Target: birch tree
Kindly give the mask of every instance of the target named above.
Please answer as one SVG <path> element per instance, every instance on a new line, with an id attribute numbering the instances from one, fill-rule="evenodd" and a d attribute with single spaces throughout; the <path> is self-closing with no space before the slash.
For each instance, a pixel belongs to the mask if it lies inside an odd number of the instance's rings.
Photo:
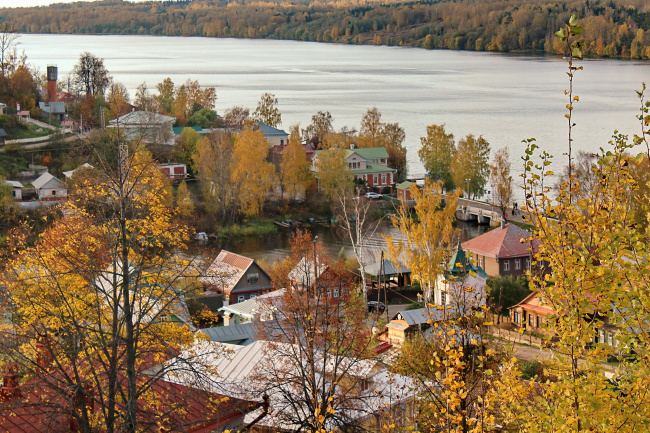
<path id="1" fill-rule="evenodd" d="M 450 254 L 449 247 L 455 239 L 455 230 L 453 226 L 460 191 L 443 194 L 442 189 L 442 182 L 428 184 L 422 191 L 415 185 L 410 188 L 412 199 L 417 203 L 414 209 L 415 219 L 410 213 L 409 209 L 405 204 L 399 207 L 396 216 L 393 220 L 393 224 L 401 233 L 401 238 L 395 239 L 391 236 L 386 237 L 389 257 L 396 262 L 404 259 L 413 279 L 419 282 L 422 289 L 425 302 L 430 303 L 438 276 L 442 274 L 446 260 Z"/>

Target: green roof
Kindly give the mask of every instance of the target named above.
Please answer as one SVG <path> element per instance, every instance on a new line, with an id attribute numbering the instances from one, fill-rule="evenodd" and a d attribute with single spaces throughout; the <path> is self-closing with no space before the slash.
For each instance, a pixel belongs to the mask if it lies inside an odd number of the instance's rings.
<path id="1" fill-rule="evenodd" d="M 460 244 L 459 242 L 456 250 L 448 262 L 447 268 L 444 274 L 456 277 L 462 277 L 470 272 L 474 272 L 478 276 L 485 278 L 489 277 L 480 266 L 476 266 L 470 262 Z"/>
<path id="2" fill-rule="evenodd" d="M 183 129 L 188 128 L 194 129 L 197 132 L 201 132 L 203 128 L 200 126 L 188 126 L 186 127 L 173 127 L 173 133 L 177 135 L 179 135 L 181 134 Z"/>
<path id="3" fill-rule="evenodd" d="M 366 159 L 375 159 L 382 158 L 387 159 L 389 156 L 385 148 L 383 147 L 376 147 L 372 148 L 360 148 L 350 149 L 346 150 L 346 158 L 350 156 L 352 153 L 356 153 L 362 157 Z"/>
<path id="4" fill-rule="evenodd" d="M 397 189 L 400 190 L 405 190 L 409 189 L 413 184 L 414 186 L 414 182 L 406 181 L 404 181 L 396 186 Z"/>

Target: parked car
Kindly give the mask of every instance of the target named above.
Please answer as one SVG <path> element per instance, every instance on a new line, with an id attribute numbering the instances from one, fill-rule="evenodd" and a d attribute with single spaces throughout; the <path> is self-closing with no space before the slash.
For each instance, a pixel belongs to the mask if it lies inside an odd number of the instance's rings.
<path id="1" fill-rule="evenodd" d="M 370 313 L 372 312 L 380 314 L 384 312 L 386 309 L 386 307 L 384 303 L 376 301 L 368 301 L 367 305 L 368 307 L 368 312 Z"/>
<path id="2" fill-rule="evenodd" d="M 366 194 L 366 198 L 371 199 L 380 199 L 384 196 L 383 195 L 378 193 L 372 192 L 367 192 Z"/>

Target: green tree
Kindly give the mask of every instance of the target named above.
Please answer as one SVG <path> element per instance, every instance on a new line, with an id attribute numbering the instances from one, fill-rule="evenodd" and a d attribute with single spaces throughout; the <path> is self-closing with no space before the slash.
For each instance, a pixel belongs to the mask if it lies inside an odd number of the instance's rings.
<path id="1" fill-rule="evenodd" d="M 253 119 L 267 125 L 275 128 L 281 124 L 281 114 L 277 108 L 278 102 L 277 98 L 272 93 L 264 93 L 261 97 L 255 110 L 253 113 Z"/>
<path id="2" fill-rule="evenodd" d="M 188 118 L 185 124 L 187 126 L 199 126 L 203 128 L 208 128 L 214 124 L 218 118 L 217 114 L 214 110 L 207 108 L 202 108 L 197 111 Z"/>
<path id="3" fill-rule="evenodd" d="M 169 114 L 173 112 L 174 101 L 175 95 L 175 89 L 174 84 L 171 78 L 167 77 L 161 82 L 156 85 L 158 92 L 157 99 L 162 111 Z"/>
<path id="4" fill-rule="evenodd" d="M 454 138 L 453 134 L 446 134 L 444 125 L 434 125 L 427 126 L 427 133 L 426 137 L 421 137 L 421 142 L 422 146 L 418 152 L 419 157 L 428 173 L 431 179 L 441 181 L 444 188 L 448 191 L 454 189 L 454 183 L 452 177 L 451 168 L 454 152 L 455 154 Z"/>
<path id="5" fill-rule="evenodd" d="M 78 62 L 74 67 L 73 72 L 77 84 L 86 95 L 97 96 L 102 96 L 110 84 L 111 78 L 108 71 L 104 65 L 104 59 L 99 58 L 87 51 L 81 54 Z"/>
<path id="6" fill-rule="evenodd" d="M 525 276 L 519 277 L 508 276 L 506 277 L 496 277 L 489 280 L 488 283 L 489 290 L 488 297 L 488 301 L 493 311 L 501 315 L 508 315 L 508 309 L 520 302 L 531 293 L 528 285 L 528 281 Z"/>

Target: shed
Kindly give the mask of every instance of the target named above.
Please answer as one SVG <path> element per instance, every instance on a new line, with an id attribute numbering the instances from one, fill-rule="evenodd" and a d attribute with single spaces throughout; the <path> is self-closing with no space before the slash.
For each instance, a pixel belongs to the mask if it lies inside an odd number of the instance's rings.
<path id="1" fill-rule="evenodd" d="M 32 182 L 32 183 L 40 200 L 55 200 L 67 197 L 67 189 L 64 183 L 60 180 L 48 172 L 46 172 Z"/>
<path id="2" fill-rule="evenodd" d="M 383 267 L 381 260 L 377 262 L 364 266 L 365 273 L 370 276 L 373 281 L 379 281 L 380 277 L 383 282 L 394 282 L 399 288 L 410 284 L 410 276 L 411 272 L 410 269 L 400 262 L 396 263 L 388 259 L 383 259 Z"/>
<path id="3" fill-rule="evenodd" d="M 22 190 L 24 187 L 20 182 L 11 180 L 6 180 L 5 183 L 9 184 L 13 189 L 13 197 L 18 200 L 22 200 Z"/>

